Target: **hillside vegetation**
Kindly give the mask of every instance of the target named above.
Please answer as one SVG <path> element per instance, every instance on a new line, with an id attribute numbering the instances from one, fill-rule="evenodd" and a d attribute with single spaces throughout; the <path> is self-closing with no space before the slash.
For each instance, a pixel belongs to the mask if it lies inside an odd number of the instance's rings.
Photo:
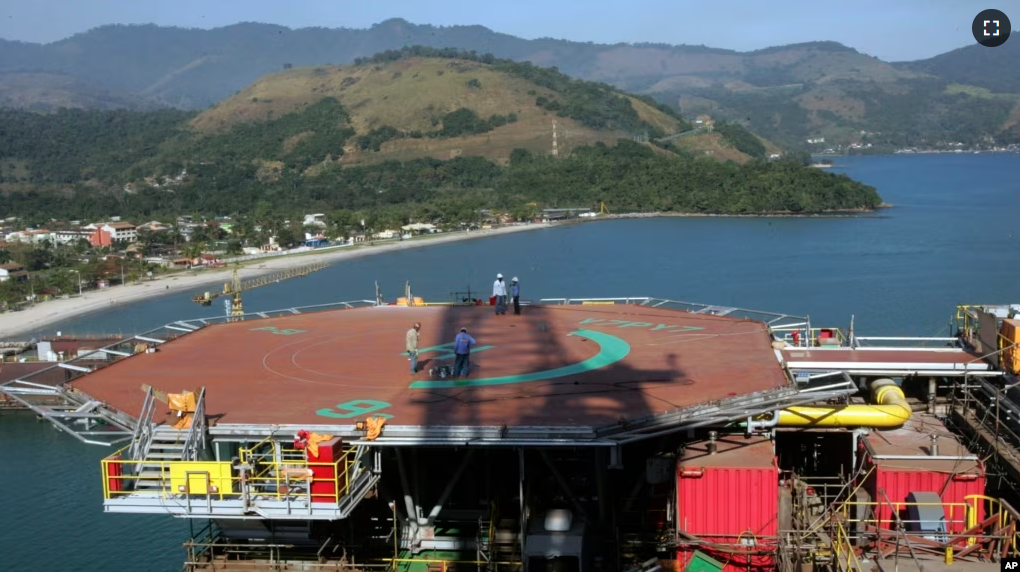
<path id="1" fill-rule="evenodd" d="M 234 95 L 263 76 L 289 67 L 346 65 L 379 52 L 414 45 L 490 52 L 500 58 L 556 67 L 570 76 L 609 84 L 692 112 L 708 112 L 718 119 L 745 122 L 751 130 L 785 146 L 821 150 L 806 143 L 807 138 L 826 137 L 826 145 L 868 142 L 883 147 L 952 140 L 970 142 L 1017 138 L 1016 123 L 1020 115 L 1018 76 L 1002 70 L 1020 69 L 1020 44 L 1011 41 L 993 50 L 974 45 L 919 62 L 888 63 L 834 42 L 812 42 L 744 52 L 700 46 L 652 44 L 610 45 L 547 39 L 525 40 L 477 26 L 436 27 L 392 19 L 366 29 L 291 29 L 276 25 L 246 23 L 211 30 L 134 26 L 106 26 L 47 45 L 0 41 L 0 71 L 64 74 L 106 89 L 108 103 L 93 98 L 95 89 L 83 87 L 80 96 L 74 96 L 75 86 L 54 86 L 52 77 L 0 76 L 0 92 L 6 92 L 6 104 L 29 108 L 38 100 L 46 108 L 61 100 L 77 106 L 128 106 L 135 99 L 187 109 L 203 109 Z M 998 97 L 985 99 L 968 91 L 945 93 L 952 83 L 985 89 Z"/>
<path id="2" fill-rule="evenodd" d="M 329 153 L 347 163 L 430 157 L 446 159 L 462 155 L 479 155 L 505 162 L 515 147 L 537 152 L 551 150 L 554 121 L 560 145 L 569 148 L 635 136 L 657 138 L 689 128 L 678 112 L 653 100 L 620 93 L 610 86 L 575 80 L 553 70 L 459 51 L 410 48 L 360 60 L 357 65 L 294 69 L 271 74 L 196 117 L 191 124 L 198 133 L 216 134 L 243 123 L 271 120 L 331 97 L 347 110 L 343 120 L 358 138 L 352 144 L 334 149 Z M 289 133 L 287 137 L 304 137 L 303 133 Z"/>
<path id="3" fill-rule="evenodd" d="M 570 79 L 557 71 L 473 54 L 415 49 L 384 53 L 341 69 L 290 70 L 268 77 L 206 113 L 164 110 L 149 112 L 67 110 L 49 115 L 7 110 L 0 117 L 0 214 L 38 223 L 53 218 L 100 218 L 112 215 L 148 219 L 191 213 L 201 216 L 274 212 L 294 216 L 309 212 L 333 212 L 342 217 L 375 217 L 392 225 L 409 221 L 462 222 L 477 220 L 479 209 L 493 208 L 530 218 L 538 207 L 594 206 L 603 201 L 613 211 L 676 211 L 702 213 L 808 213 L 872 209 L 882 202 L 874 189 L 848 179 L 804 167 L 804 156 L 771 162 L 761 161 L 772 146 L 737 125 L 718 124 L 715 144 L 733 151 L 733 157 L 700 158 L 678 145 L 641 143 L 631 135 L 663 135 L 666 127 L 682 133 L 691 129 L 675 112 L 645 98 L 620 93 L 608 86 Z M 558 158 L 550 156 L 552 120 L 564 134 Z M 445 96 L 428 96 L 414 88 L 419 79 Z"/>

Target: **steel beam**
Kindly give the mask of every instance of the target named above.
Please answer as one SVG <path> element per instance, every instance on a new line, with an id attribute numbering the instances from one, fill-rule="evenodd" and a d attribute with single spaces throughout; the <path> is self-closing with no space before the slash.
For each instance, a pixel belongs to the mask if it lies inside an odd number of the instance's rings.
<path id="1" fill-rule="evenodd" d="M 411 491 L 404 462 L 400 448 L 395 451 L 398 467 L 399 477 L 400 477 L 405 505 L 408 516 L 408 523 L 413 529 L 417 529 L 417 517 L 415 508 L 416 504 L 411 496 Z"/>
<path id="2" fill-rule="evenodd" d="M 574 507 L 580 517 L 586 522 L 588 522 L 588 518 L 584 508 L 573 493 L 567 481 L 556 467 L 545 451 L 539 449 L 539 454 L 550 470 L 550 471 L 564 492 L 574 505 Z"/>
<path id="3" fill-rule="evenodd" d="M 453 490 L 459 481 L 474 455 L 475 450 L 469 450 L 460 463 L 453 477 L 446 485 L 439 499 L 430 512 L 426 521 L 426 526 L 432 526 L 443 507 L 448 500 Z"/>

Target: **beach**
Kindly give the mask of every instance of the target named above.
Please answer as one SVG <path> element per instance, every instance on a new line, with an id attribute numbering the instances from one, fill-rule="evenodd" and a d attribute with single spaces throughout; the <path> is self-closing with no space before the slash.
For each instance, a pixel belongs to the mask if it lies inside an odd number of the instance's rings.
<path id="1" fill-rule="evenodd" d="M 86 291 L 84 295 L 42 302 L 20 311 L 0 314 L 0 341 L 26 341 L 19 338 L 48 325 L 86 314 L 110 309 L 126 304 L 204 286 L 216 286 L 212 290 L 219 290 L 221 284 L 229 281 L 234 266 L 229 266 L 163 275 L 151 280 L 145 280 L 99 290 Z M 532 223 L 461 232 L 441 233 L 403 241 L 388 241 L 366 246 L 360 245 L 326 249 L 321 253 L 314 251 L 253 260 L 238 270 L 241 280 L 321 262 L 339 263 L 345 260 L 403 250 L 503 235 L 518 232 L 553 227 L 558 223 Z"/>

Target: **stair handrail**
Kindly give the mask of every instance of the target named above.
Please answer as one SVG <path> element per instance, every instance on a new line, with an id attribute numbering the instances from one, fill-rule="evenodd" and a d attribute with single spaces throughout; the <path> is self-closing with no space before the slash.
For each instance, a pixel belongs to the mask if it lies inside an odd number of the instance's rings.
<path id="1" fill-rule="evenodd" d="M 204 399 L 205 395 L 205 387 L 200 390 L 196 403 L 195 410 L 190 428 L 184 442 L 182 453 L 182 460 L 189 461 L 195 461 L 199 460 L 200 452 L 205 449 L 206 426 L 206 420 Z"/>
<path id="2" fill-rule="evenodd" d="M 133 433 L 132 440 L 128 456 L 130 460 L 137 461 L 144 460 L 145 456 L 147 455 L 154 436 L 154 425 L 152 422 L 156 408 L 154 404 L 156 400 L 153 388 L 149 386 L 146 392 L 146 396 L 143 402 L 143 406 Z"/>

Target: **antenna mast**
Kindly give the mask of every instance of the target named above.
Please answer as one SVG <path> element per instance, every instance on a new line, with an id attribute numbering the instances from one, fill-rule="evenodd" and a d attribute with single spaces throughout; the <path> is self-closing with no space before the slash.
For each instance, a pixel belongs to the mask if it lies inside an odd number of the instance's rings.
<path id="1" fill-rule="evenodd" d="M 554 119 L 553 123 L 552 142 L 552 157 L 558 157 L 558 146 L 557 139 L 556 122 Z"/>

